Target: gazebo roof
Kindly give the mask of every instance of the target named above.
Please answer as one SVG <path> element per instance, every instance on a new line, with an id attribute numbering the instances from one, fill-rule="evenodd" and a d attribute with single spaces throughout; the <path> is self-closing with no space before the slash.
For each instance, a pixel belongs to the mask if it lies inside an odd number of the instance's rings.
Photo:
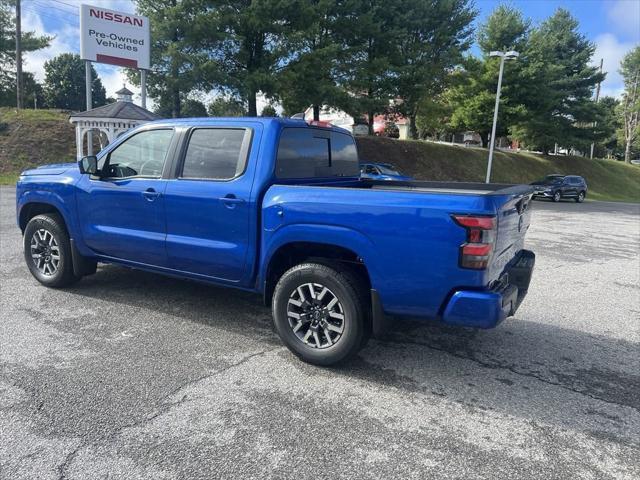
<path id="1" fill-rule="evenodd" d="M 119 101 L 86 111 L 76 113 L 71 115 L 70 118 L 108 118 L 128 120 L 152 121 L 160 118 L 159 116 L 131 102 L 125 101 Z"/>
<path id="2" fill-rule="evenodd" d="M 123 87 L 123 88 L 115 92 L 118 95 L 133 95 L 133 93 L 124 86 Z"/>

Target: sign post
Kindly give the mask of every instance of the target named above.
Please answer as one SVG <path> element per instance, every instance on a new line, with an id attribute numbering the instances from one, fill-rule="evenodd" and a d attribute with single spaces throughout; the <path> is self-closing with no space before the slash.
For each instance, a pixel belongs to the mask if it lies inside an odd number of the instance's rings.
<path id="1" fill-rule="evenodd" d="M 92 86 L 91 63 L 89 60 L 85 60 L 85 64 L 86 98 L 86 109 L 91 111 L 92 107 Z M 87 155 L 93 155 L 93 147 L 92 132 L 88 130 L 87 135 Z"/>
<path id="2" fill-rule="evenodd" d="M 141 77 L 141 106 L 146 109 L 146 75 L 147 71 L 143 69 L 140 71 Z"/>
<path id="3" fill-rule="evenodd" d="M 146 72 L 150 67 L 150 37 L 149 18 L 98 7 L 82 4 L 80 11 L 81 58 L 86 61 L 86 74 L 87 110 L 91 109 L 91 62 L 103 63 L 141 70 L 141 99 L 142 107 L 146 109 Z M 89 150 L 92 144 L 89 139 Z"/>

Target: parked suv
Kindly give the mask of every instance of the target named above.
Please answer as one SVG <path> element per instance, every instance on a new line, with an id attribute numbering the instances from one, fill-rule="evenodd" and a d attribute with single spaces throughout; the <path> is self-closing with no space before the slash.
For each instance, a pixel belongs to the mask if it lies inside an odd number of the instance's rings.
<path id="1" fill-rule="evenodd" d="M 569 175 L 554 174 L 547 175 L 544 179 L 531 183 L 535 189 L 534 198 L 548 198 L 558 203 L 562 198 L 573 198 L 577 203 L 582 203 L 586 196 L 588 188 L 585 179 L 581 176 Z"/>

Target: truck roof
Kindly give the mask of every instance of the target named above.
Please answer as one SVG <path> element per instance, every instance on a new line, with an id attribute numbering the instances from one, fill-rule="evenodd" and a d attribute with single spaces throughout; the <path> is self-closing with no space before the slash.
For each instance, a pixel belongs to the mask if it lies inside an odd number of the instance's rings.
<path id="1" fill-rule="evenodd" d="M 192 118 L 174 118 L 162 119 L 147 123 L 144 125 L 170 125 L 175 126 L 182 125 L 205 126 L 214 126 L 223 123 L 236 123 L 240 124 L 253 123 L 260 123 L 266 126 L 276 123 L 281 127 L 301 127 L 306 126 L 312 128 L 324 128 L 342 133 L 351 133 L 347 130 L 327 123 L 326 125 L 310 125 L 308 121 L 301 119 L 274 117 L 194 117 Z"/>

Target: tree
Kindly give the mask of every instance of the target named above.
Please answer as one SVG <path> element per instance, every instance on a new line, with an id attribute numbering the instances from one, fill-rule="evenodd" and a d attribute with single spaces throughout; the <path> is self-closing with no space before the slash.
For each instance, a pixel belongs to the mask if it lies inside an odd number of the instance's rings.
<path id="1" fill-rule="evenodd" d="M 278 117 L 277 111 L 276 110 L 274 106 L 270 104 L 267 105 L 262 108 L 261 116 L 264 117 Z"/>
<path id="2" fill-rule="evenodd" d="M 15 4 L 15 0 L 0 0 L 0 106 L 16 106 L 16 78 L 15 19 L 13 8 Z M 39 50 L 48 46 L 52 37 L 35 35 L 35 32 L 23 31 L 21 35 L 22 52 L 25 53 Z M 22 79 L 25 92 L 25 105 L 33 105 L 33 76 L 25 72 Z M 26 97 L 31 94 L 30 100 Z"/>
<path id="3" fill-rule="evenodd" d="M 240 100 L 230 97 L 219 96 L 208 106 L 208 112 L 211 117 L 239 117 L 246 116 L 247 113 L 244 105 Z"/>
<path id="4" fill-rule="evenodd" d="M 301 19 L 294 28 L 285 31 L 285 42 L 288 42 L 292 56 L 288 64 L 279 75 L 278 93 L 285 111 L 295 113 L 305 111 L 309 106 L 313 107 L 314 120 L 319 120 L 320 109 L 324 105 L 334 106 L 345 93 L 338 87 L 335 76 L 335 68 L 341 54 L 341 49 L 336 36 L 336 26 L 339 14 L 339 3 L 334 0 L 316 0 L 300 3 L 303 10 L 297 18 Z"/>
<path id="5" fill-rule="evenodd" d="M 447 96 L 447 91 L 442 94 L 434 97 L 430 96 L 424 96 L 417 106 L 417 113 L 415 121 L 418 137 L 423 139 L 428 138 L 439 139 L 445 134 L 450 132 L 449 123 L 453 111 L 453 107 Z"/>
<path id="6" fill-rule="evenodd" d="M 205 0 L 136 0 L 137 12 L 150 18 L 151 30 L 151 69 L 147 74 L 147 84 L 149 96 L 156 99 L 161 116 L 174 117 L 182 117 L 182 103 L 190 92 L 205 85 L 202 67 L 207 58 L 203 51 L 202 41 L 205 33 L 199 27 L 205 5 Z M 130 70 L 126 73 L 133 84 L 140 85 L 140 76 L 138 70 Z M 208 32 L 209 38 L 215 32 Z"/>
<path id="7" fill-rule="evenodd" d="M 64 53 L 44 63 L 45 72 L 44 93 L 46 105 L 50 108 L 55 108 L 78 111 L 86 110 L 85 63 L 78 54 Z M 91 67 L 92 81 L 92 102 L 94 107 L 101 106 L 106 103 L 106 93 L 101 81 L 92 65 Z"/>
<path id="8" fill-rule="evenodd" d="M 44 107 L 44 99 L 43 86 L 35 78 L 33 73 L 24 71 L 22 76 L 23 106 L 26 108 L 34 108 L 34 104 L 40 107 Z M 4 83 L 0 85 L 0 106 L 7 106 L 16 107 L 16 79 L 15 75 L 10 75 Z"/>
<path id="9" fill-rule="evenodd" d="M 193 35 L 199 39 L 198 47 L 203 45 L 208 59 L 204 66 L 205 76 L 211 87 L 222 89 L 224 93 L 237 97 L 247 106 L 249 116 L 257 116 L 257 96 L 261 91 L 268 99 L 276 96 L 278 81 L 278 74 L 286 65 L 291 58 L 289 42 L 285 41 L 285 33 L 293 28 L 298 23 L 304 2 L 297 0 L 203 0 L 203 12 L 192 27 Z"/>
<path id="10" fill-rule="evenodd" d="M 624 156 L 625 162 L 629 163 L 631 159 L 632 148 L 640 137 L 640 46 L 636 46 L 633 50 L 626 54 L 621 63 L 620 73 L 622 74 L 624 81 L 625 89 L 621 103 L 622 107 L 622 120 L 624 144 Z"/>
<path id="11" fill-rule="evenodd" d="M 366 114 L 370 134 L 372 134 L 375 116 L 386 111 L 394 98 L 395 84 L 393 61 L 398 54 L 397 44 L 396 40 L 403 35 L 403 28 L 398 20 L 403 17 L 404 2 L 400 0 L 352 0 L 343 2 L 336 25 L 336 36 L 341 48 L 341 57 L 335 71 L 339 86 L 347 93 L 337 102 L 339 106 L 357 120 Z"/>
<path id="12" fill-rule="evenodd" d="M 421 105 L 425 105 L 424 97 L 433 98 L 443 92 L 451 69 L 462 61 L 462 53 L 470 47 L 472 30 L 471 25 L 476 13 L 469 5 L 469 0 L 404 0 L 401 15 L 398 19 L 401 35 L 395 40 L 399 53 L 392 58 L 395 95 L 403 101 L 396 104 L 395 110 L 409 118 L 412 139 L 417 137 L 416 119 Z"/>
<path id="13" fill-rule="evenodd" d="M 31 72 L 23 72 L 23 77 L 22 81 L 23 85 L 23 102 L 25 108 L 41 108 L 45 105 L 45 101 L 43 85 L 39 83 Z"/>
<path id="14" fill-rule="evenodd" d="M 206 106 L 201 101 L 193 99 L 187 99 L 183 101 L 181 113 L 181 117 L 207 117 L 208 115 Z"/>
<path id="15" fill-rule="evenodd" d="M 558 9 L 552 16 L 543 22 L 541 26 L 532 33 L 527 51 L 527 78 L 529 87 L 525 104 L 526 108 L 526 115 L 516 122 L 513 129 L 516 136 L 530 146 L 549 152 L 555 143 L 570 147 L 576 147 L 586 150 L 591 142 L 598 142 L 604 138 L 603 132 L 593 128 L 593 123 L 602 113 L 602 106 L 597 104 L 592 98 L 596 85 L 603 80 L 605 75 L 599 72 L 597 67 L 590 65 L 595 46 L 577 31 L 578 23 L 565 9 Z"/>
<path id="16" fill-rule="evenodd" d="M 482 53 L 482 58 L 469 57 L 463 63 L 463 68 L 457 71 L 450 77 L 454 84 L 448 96 L 454 108 L 451 117 L 451 127 L 456 130 L 469 130 L 478 132 L 486 148 L 491 129 L 494 110 L 500 58 L 489 57 L 490 52 L 496 50 L 502 51 L 511 50 L 519 51 L 521 55 L 517 62 L 508 62 L 504 70 L 496 137 L 503 136 L 509 133 L 508 127 L 523 116 L 529 89 L 533 87 L 528 83 L 526 50 L 530 33 L 530 21 L 524 18 L 519 10 L 509 6 L 500 5 L 489 17 L 485 23 L 480 26 L 477 37 Z"/>
<path id="17" fill-rule="evenodd" d="M 597 128 L 601 129 L 603 133 L 603 139 L 595 145 L 595 157 L 606 157 L 613 156 L 617 158 L 623 152 L 620 148 L 620 143 L 618 141 L 617 134 L 621 129 L 620 114 L 619 116 L 620 103 L 615 97 L 605 96 L 598 101 L 601 106 L 601 115 L 597 122 Z"/>

